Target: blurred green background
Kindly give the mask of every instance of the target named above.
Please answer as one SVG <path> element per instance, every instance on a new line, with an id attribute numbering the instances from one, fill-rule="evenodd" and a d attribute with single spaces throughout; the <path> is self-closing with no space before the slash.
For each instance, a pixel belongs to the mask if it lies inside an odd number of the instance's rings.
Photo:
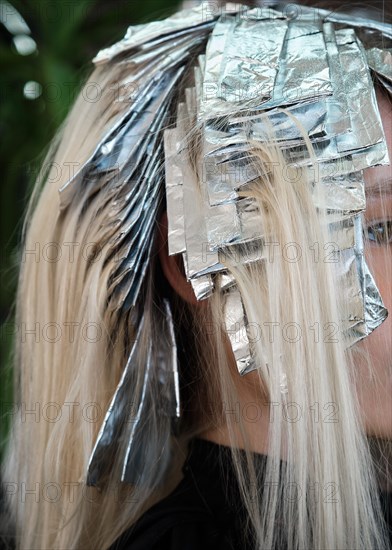
<path id="1" fill-rule="evenodd" d="M 91 60 L 98 51 L 123 37 L 128 26 L 162 18 L 176 11 L 180 4 L 179 0 L 15 0 L 7 2 L 0 0 L 0 148 L 1 179 L 0 220 L 1 279 L 0 302 L 1 313 L 0 398 L 0 457 L 3 450 L 10 416 L 5 413 L 11 408 L 12 396 L 11 386 L 12 336 L 14 331 L 13 312 L 18 271 L 18 245 L 20 238 L 23 218 L 32 184 L 42 162 L 44 153 L 58 126 L 63 120 L 84 80 L 92 68 Z"/>

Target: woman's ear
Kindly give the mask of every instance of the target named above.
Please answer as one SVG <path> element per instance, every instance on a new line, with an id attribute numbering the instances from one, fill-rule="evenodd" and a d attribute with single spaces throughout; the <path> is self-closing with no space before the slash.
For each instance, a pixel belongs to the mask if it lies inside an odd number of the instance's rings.
<path id="1" fill-rule="evenodd" d="M 167 213 L 164 211 L 158 224 L 158 233 L 157 237 L 158 253 L 163 273 L 174 291 L 184 300 L 190 304 L 200 306 L 204 305 L 202 301 L 197 300 L 191 284 L 187 281 L 181 255 L 177 254 L 178 255 L 169 256 L 168 249 L 168 222 Z"/>

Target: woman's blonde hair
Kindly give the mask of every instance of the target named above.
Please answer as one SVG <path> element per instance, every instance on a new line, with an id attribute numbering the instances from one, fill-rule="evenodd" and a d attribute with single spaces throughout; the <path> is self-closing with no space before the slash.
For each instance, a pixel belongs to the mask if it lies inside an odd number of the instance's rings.
<path id="1" fill-rule="evenodd" d="M 260 177 L 245 194 L 256 199 L 260 212 L 260 223 L 273 244 L 271 257 L 262 263 L 244 265 L 228 251 L 223 260 L 239 285 L 248 321 L 256 330 L 252 343 L 261 362 L 254 378 L 255 392 L 267 398 L 270 408 L 267 471 L 259 472 L 250 453 L 247 424 L 254 422 L 254 414 L 242 406 L 235 373 L 229 367 L 225 344 L 224 297 L 216 292 L 204 308 L 193 308 L 181 300 L 165 283 L 156 253 L 146 276 L 144 342 L 160 337 L 155 328 L 156 296 L 166 295 L 172 304 L 179 350 L 183 407 L 179 435 L 172 434 L 170 424 L 152 407 L 149 413 L 153 428 L 149 434 L 151 449 L 159 448 L 159 441 L 170 441 L 173 459 L 164 484 L 156 486 L 147 460 L 141 486 L 129 487 L 119 485 L 120 457 L 113 452 L 111 471 L 103 491 L 85 485 L 88 461 L 105 412 L 121 376 L 134 334 L 129 315 L 116 316 L 107 309 L 107 291 L 112 265 L 104 260 L 111 243 L 110 221 L 115 195 L 109 197 L 101 190 L 95 200 L 88 200 L 89 186 L 81 184 L 69 208 L 60 213 L 58 190 L 69 178 L 70 170 L 93 151 L 105 123 L 105 112 L 113 107 L 112 84 L 121 80 L 122 64 L 111 64 L 93 71 L 84 88 L 93 83 L 103 92 L 98 102 L 88 102 L 81 93 L 54 143 L 45 163 L 49 168 L 36 186 L 25 226 L 17 306 L 17 324 L 26 331 L 15 343 L 15 388 L 19 410 L 14 419 L 3 475 L 10 517 L 16 529 L 17 547 L 34 549 L 108 548 L 144 511 L 167 494 L 177 484 L 189 439 L 211 427 L 227 423 L 235 468 L 249 520 L 243 535 L 253 537 L 254 548 L 303 548 L 356 549 L 385 548 L 387 544 L 374 468 L 361 423 L 352 376 L 355 372 L 353 355 L 336 329 L 349 314 L 348 298 L 337 283 L 333 264 L 327 263 L 324 246 L 330 239 L 323 209 L 315 208 L 312 188 L 303 176 L 289 182 L 283 175 L 289 161 L 276 146 L 254 143 L 254 156 L 259 160 Z M 147 344 L 140 352 L 133 370 L 135 390 L 131 400 L 139 402 L 145 366 Z M 295 262 L 283 246 L 292 242 L 301 255 Z M 287 376 L 287 393 L 282 393 L 282 372 Z M 197 140 L 193 141 L 192 157 L 198 157 Z M 239 447 L 246 447 L 246 461 L 241 460 Z M 279 166 L 273 173 L 265 167 Z M 251 253 L 243 245 L 242 254 Z M 258 408 L 259 402 L 247 404 Z"/>

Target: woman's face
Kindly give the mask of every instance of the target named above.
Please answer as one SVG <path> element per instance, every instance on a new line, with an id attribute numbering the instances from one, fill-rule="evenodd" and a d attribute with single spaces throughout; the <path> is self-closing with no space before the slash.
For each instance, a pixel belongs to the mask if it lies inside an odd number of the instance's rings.
<path id="1" fill-rule="evenodd" d="M 371 377 L 365 361 L 358 356 L 356 363 L 355 378 L 358 390 L 365 429 L 368 434 L 392 439 L 392 256 L 392 169 L 391 165 L 368 168 L 365 172 L 367 203 L 365 215 L 366 230 L 370 243 L 366 246 L 365 254 L 369 267 L 374 277 L 386 307 L 389 311 L 389 316 L 374 332 L 357 345 L 357 349 L 367 349 L 375 372 Z M 380 112 L 388 145 L 389 157 L 392 162 L 392 104 L 383 94 L 377 93 Z"/>

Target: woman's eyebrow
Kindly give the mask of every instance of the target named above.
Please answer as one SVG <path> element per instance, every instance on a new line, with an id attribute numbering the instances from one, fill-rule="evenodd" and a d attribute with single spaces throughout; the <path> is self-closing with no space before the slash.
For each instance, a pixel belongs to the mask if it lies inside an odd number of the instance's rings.
<path id="1" fill-rule="evenodd" d="M 381 195 L 381 194 L 385 195 L 386 194 L 392 194 L 392 178 L 388 178 L 378 183 L 378 182 L 370 184 L 365 186 L 365 193 L 367 197 L 376 197 Z"/>

